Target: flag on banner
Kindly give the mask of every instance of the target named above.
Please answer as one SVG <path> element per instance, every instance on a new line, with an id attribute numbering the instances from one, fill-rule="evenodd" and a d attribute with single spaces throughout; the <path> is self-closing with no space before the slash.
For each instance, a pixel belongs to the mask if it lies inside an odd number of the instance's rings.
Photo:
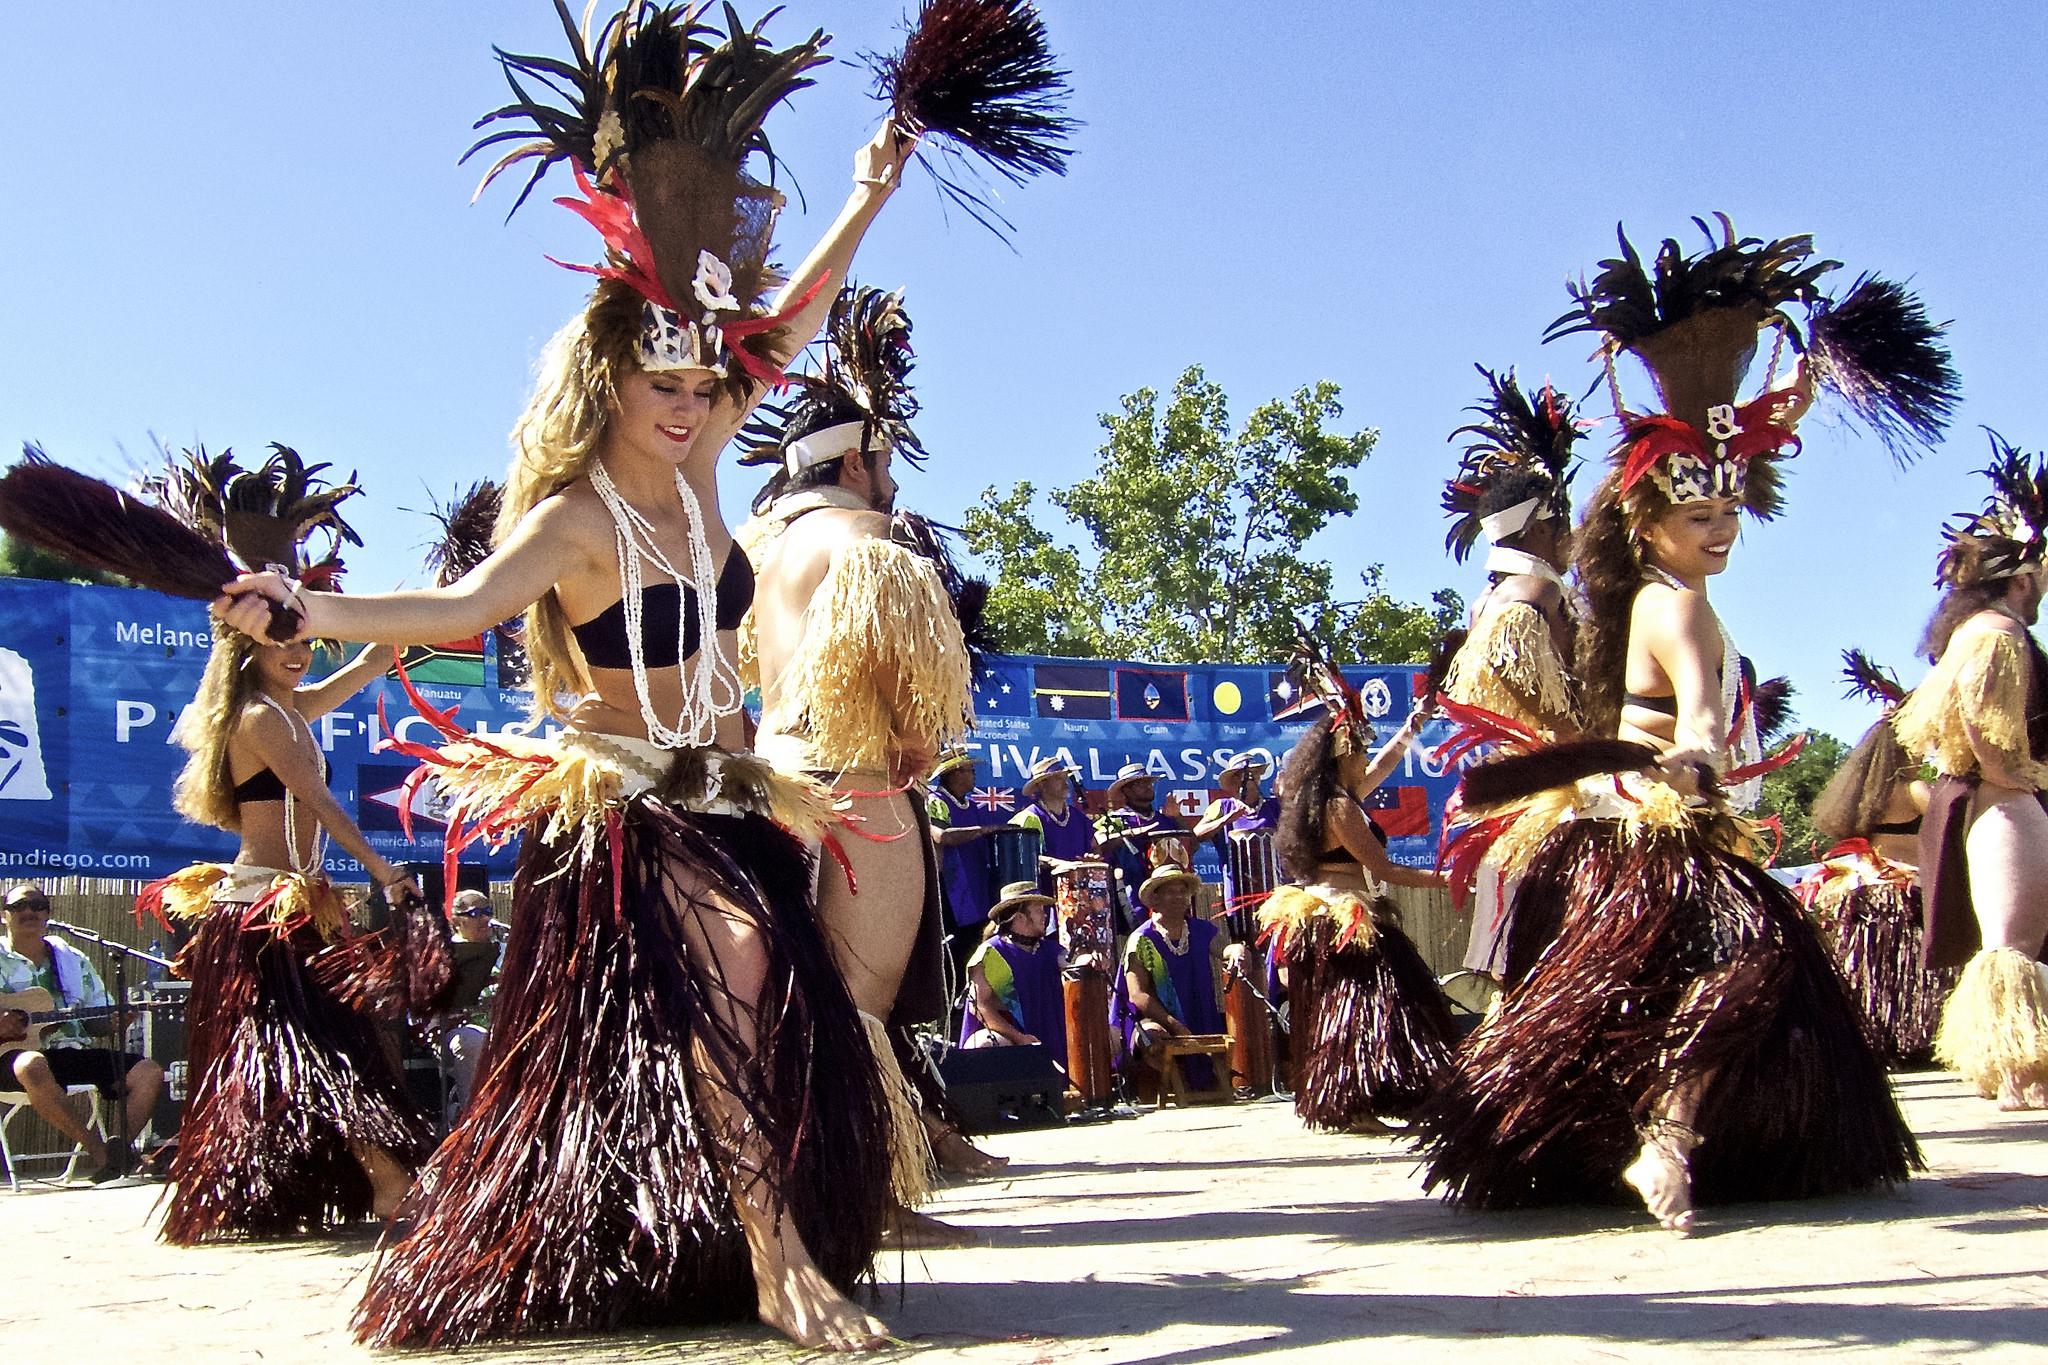
<path id="1" fill-rule="evenodd" d="M 976 679 L 974 685 L 974 702 L 977 715 L 1026 717 L 1032 714 L 1030 668 L 1026 664 L 991 660 L 984 674 Z"/>
<path id="2" fill-rule="evenodd" d="M 1187 679 L 1185 672 L 1129 668 L 1115 669 L 1117 719 L 1125 720 L 1144 720 L 1185 722 L 1190 719 Z"/>
<path id="3" fill-rule="evenodd" d="M 403 786 L 417 766 L 362 763 L 357 765 L 357 824 L 365 831 L 402 831 L 400 811 L 404 803 Z M 444 824 L 447 804 L 432 781 L 420 783 L 412 798 L 412 816 L 416 827 Z"/>
<path id="4" fill-rule="evenodd" d="M 1431 827 L 1427 790 L 1422 786 L 1409 785 L 1396 787 L 1383 786 L 1368 795 L 1360 804 L 1365 809 L 1371 811 L 1382 832 L 1390 838 L 1429 834 Z"/>
<path id="5" fill-rule="evenodd" d="M 1013 809 L 1015 802 L 1016 790 L 1011 788 L 982 787 L 973 789 L 970 794 L 969 803 L 978 808 L 990 811 L 1000 811 Z"/>
<path id="6" fill-rule="evenodd" d="M 1038 716 L 1065 719 L 1113 719 L 1110 667 L 1039 664 L 1034 667 L 1034 690 Z"/>
<path id="7" fill-rule="evenodd" d="M 434 645 L 408 647 L 403 655 L 407 675 L 416 683 L 480 687 L 485 685 L 485 648 L 483 634 L 465 640 Z"/>
<path id="8" fill-rule="evenodd" d="M 1192 818 L 1200 818 L 1212 797 L 1208 789 L 1172 789 L 1167 794 L 1164 808 L 1166 812 Z"/>
<path id="9" fill-rule="evenodd" d="M 1268 697 L 1272 719 L 1276 721 L 1311 719 L 1321 713 L 1322 704 L 1314 692 L 1303 688 L 1285 671 L 1268 673 Z"/>

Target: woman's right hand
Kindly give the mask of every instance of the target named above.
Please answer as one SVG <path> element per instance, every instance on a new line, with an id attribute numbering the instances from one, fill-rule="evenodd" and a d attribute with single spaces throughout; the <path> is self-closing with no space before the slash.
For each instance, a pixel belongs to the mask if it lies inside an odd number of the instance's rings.
<path id="1" fill-rule="evenodd" d="M 222 595 L 210 604 L 214 616 L 230 627 L 256 640 L 274 643 L 288 643 L 308 638 L 312 633 L 302 597 L 289 581 L 275 571 L 243 575 L 233 582 L 223 586 Z M 272 605 L 284 606 L 295 611 L 298 625 L 295 632 L 288 640 L 278 640 L 270 634 L 274 617 Z"/>
<path id="2" fill-rule="evenodd" d="M 413 901 L 425 902 L 424 892 L 415 880 L 392 865 L 386 863 L 379 869 L 373 869 L 371 873 L 374 888 L 383 892 L 387 903 L 394 906 Z"/>
<path id="3" fill-rule="evenodd" d="M 917 139 L 902 134 L 891 120 L 885 120 L 875 136 L 855 153 L 853 176 L 855 183 L 891 193 L 900 183 L 904 167 L 917 145 Z"/>
<path id="4" fill-rule="evenodd" d="M 1683 797 L 1699 797 L 1713 779 L 1716 769 L 1713 755 L 1702 749 L 1685 749 L 1671 752 L 1660 759 L 1658 766 L 1661 778 Z"/>

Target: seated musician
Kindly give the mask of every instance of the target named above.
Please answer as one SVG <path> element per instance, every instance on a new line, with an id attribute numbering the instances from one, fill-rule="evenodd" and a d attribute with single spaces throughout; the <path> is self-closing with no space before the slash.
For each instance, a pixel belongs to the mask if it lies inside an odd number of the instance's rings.
<path id="1" fill-rule="evenodd" d="M 1225 966 L 1243 957 L 1243 944 L 1229 944 L 1220 924 L 1191 915 L 1199 876 L 1166 860 L 1155 866 L 1138 889 L 1138 899 L 1150 917 L 1133 933 L 1127 945 L 1112 1007 L 1112 1024 L 1121 1032 L 1125 1056 L 1158 1071 L 1157 1051 L 1167 1038 L 1224 1032 L 1221 978 Z M 1195 1088 L 1205 1088 L 1209 1070 L 1189 1065 L 1188 1081 Z"/>
<path id="2" fill-rule="evenodd" d="M 1134 895 L 1149 868 L 1151 845 L 1159 835 L 1180 833 L 1186 828 L 1176 813 L 1155 811 L 1156 781 L 1142 763 L 1124 763 L 1107 789 L 1105 813 L 1094 820 L 1098 854 L 1116 870 L 1115 902 L 1117 914 L 1116 933 L 1127 934 L 1144 917 Z"/>
<path id="3" fill-rule="evenodd" d="M 113 1021 L 64 1022 L 44 1027 L 39 1044 L 0 1053 L 0 1087 L 26 1092 L 36 1113 L 84 1150 L 93 1164 L 91 1178 L 97 1183 L 130 1173 L 136 1164 L 132 1146 L 121 1138 L 108 1142 L 80 1123 L 66 1102 L 66 1087 L 91 1083 L 108 1099 L 117 1099 L 125 1082 L 127 1134 L 139 1134 L 150 1118 L 162 1086 L 163 1069 L 154 1061 L 129 1053 L 87 1046 L 87 1035 L 113 1036 Z M 0 944 L 0 992 L 11 994 L 40 988 L 52 998 L 52 1009 L 102 1009 L 114 1004 L 99 975 L 84 955 L 63 940 L 46 936 L 51 907 L 45 892 L 33 885 L 20 885 L 7 892 L 4 905 L 7 936 Z M 30 1038 L 27 1012 L 17 1009 L 0 1011 L 0 1049 Z"/>
<path id="4" fill-rule="evenodd" d="M 1065 950 L 1048 936 L 1052 899 L 1039 893 L 1033 881 L 1006 884 L 996 905 L 991 909 L 987 934 L 968 962 L 968 984 L 959 1046 L 971 1048 L 1043 1044 L 1063 1067 L 1067 1056 L 1065 1001 L 1062 973 L 1067 964 Z M 1081 962 L 1098 965 L 1091 954 Z"/>
<path id="5" fill-rule="evenodd" d="M 449 1026 L 443 1042 L 451 1069 L 448 1119 L 452 1124 L 468 1102 L 488 1028 L 490 1002 L 484 996 L 494 981 L 501 950 L 491 934 L 493 910 L 488 895 L 471 888 L 456 893 L 451 914 L 455 940 L 452 949 L 456 979 L 445 1018 Z"/>

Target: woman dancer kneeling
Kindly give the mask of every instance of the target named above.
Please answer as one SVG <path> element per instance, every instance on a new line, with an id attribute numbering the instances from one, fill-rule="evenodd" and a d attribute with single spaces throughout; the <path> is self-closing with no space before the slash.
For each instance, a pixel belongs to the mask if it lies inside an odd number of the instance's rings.
<path id="1" fill-rule="evenodd" d="M 240 834 L 235 863 L 195 865 L 145 889 L 137 912 L 197 926 L 177 965 L 193 986 L 188 1016 L 192 1085 L 171 1175 L 175 1185 L 161 1235 L 184 1246 L 231 1236 L 278 1236 L 394 1211 L 433 1146 L 434 1127 L 405 1090 L 368 1017 L 336 996 L 332 974 L 313 969 L 314 955 L 350 934 L 348 908 L 326 878 L 321 850 L 324 832 L 360 861 L 377 889 L 418 901 L 418 889 L 372 848 L 329 791 L 323 757 L 309 723 L 342 704 L 391 665 L 392 651 L 372 646 L 327 680 L 300 686 L 313 654 L 309 644 L 261 644 L 236 629 L 220 630 L 197 696 L 175 734 L 192 755 L 175 787 L 175 807 L 187 818 Z M 231 479 L 238 505 L 227 535 L 239 543 L 268 530 L 275 544 L 234 544 L 239 559 L 259 565 L 297 558 L 296 540 L 320 524 L 350 535 L 331 510 L 354 486 L 317 493 L 294 452 L 282 447 L 262 469 L 245 473 L 226 460 L 196 459 L 172 473 L 170 501 L 219 531 Z M 273 495 L 271 517 L 248 510 L 249 491 L 261 483 Z"/>
<path id="2" fill-rule="evenodd" d="M 468 1111 L 437 1153 L 405 1211 L 412 1228 L 378 1263 L 355 1324 L 375 1344 L 446 1344 L 534 1331 L 727 1318 L 755 1313 L 803 1344 L 860 1350 L 881 1344 L 884 1329 L 845 1297 L 868 1270 L 889 1206 L 887 1103 L 866 1035 L 814 920 L 804 836 L 829 832 L 825 793 L 746 754 L 733 633 L 751 600 L 752 570 L 718 514 L 716 460 L 771 382 L 818 330 L 861 238 L 895 186 L 910 145 L 889 126 L 856 155 L 852 198 L 771 307 L 760 303 L 778 194 L 741 173 L 741 159 L 765 139 L 692 102 L 723 97 L 706 79 L 636 100 L 633 81 L 683 77 L 636 46 L 676 41 L 672 15 L 648 12 L 616 40 L 605 126 L 624 125 L 623 156 L 585 192 L 615 254 L 586 310 L 554 339 L 522 420 L 493 556 L 449 588 L 348 598 L 304 591 L 272 575 L 238 582 L 228 619 L 257 630 L 274 599 L 303 612 L 308 630 L 414 643 L 465 637 L 522 612 L 536 703 L 567 726 L 558 740 L 470 739 L 419 701 L 450 741 L 438 751 L 412 747 L 453 800 L 451 847 L 472 815 L 488 837 L 523 835 L 496 1013 Z M 705 70 L 775 73 L 745 104 L 761 116 L 806 68 L 801 48 L 767 63 L 708 58 Z"/>
<path id="3" fill-rule="evenodd" d="M 1418 1123 L 1427 1145 L 1428 1181 L 1467 1205 L 1499 1208 L 1615 1197 L 1624 1179 L 1665 1229 L 1690 1232 L 1694 1202 L 1813 1197 L 1905 1179 L 1919 1157 L 1853 1001 L 1794 897 L 1749 857 L 1750 829 L 1737 813 L 1752 803 L 1761 767 L 1742 663 L 1707 599 L 1708 579 L 1726 568 L 1744 507 L 1763 516 L 1777 510 L 1775 459 L 1796 442 L 1791 425 L 1810 400 L 1803 378 L 1736 407 L 1736 392 L 1765 322 L 1786 302 L 1815 300 L 1808 241 L 1737 242 L 1730 231 L 1699 264 L 1666 242 L 1653 286 L 1632 250 L 1580 295 L 1586 323 L 1648 364 L 1670 411 L 1647 416 L 1624 413 L 1625 437 L 1580 526 L 1575 567 L 1589 606 L 1578 648 L 1588 733 L 1617 737 L 1486 763 L 1465 777 L 1466 808 L 1497 832 L 1503 865 L 1522 874 L 1511 931 L 1548 944 L 1473 1037 Z M 1654 297 L 1653 315 L 1629 304 Z"/>
<path id="4" fill-rule="evenodd" d="M 1300 737 L 1286 764 L 1276 851 L 1293 884 L 1279 888 L 1258 909 L 1262 931 L 1286 973 L 1293 1039 L 1300 1053 L 1295 1094 L 1295 1112 L 1308 1126 L 1339 1131 L 1386 1133 L 1379 1116 L 1407 1117 L 1427 1094 L 1455 1047 L 1456 1029 L 1431 971 L 1396 922 L 1385 886 L 1443 887 L 1441 875 L 1396 864 L 1386 854 L 1384 833 L 1359 802 L 1390 775 L 1415 737 L 1420 720 L 1414 715 L 1376 756 L 1369 751 L 1373 733 L 1354 692 L 1333 666 L 1311 657 L 1310 681 L 1323 694 L 1328 713 Z"/>

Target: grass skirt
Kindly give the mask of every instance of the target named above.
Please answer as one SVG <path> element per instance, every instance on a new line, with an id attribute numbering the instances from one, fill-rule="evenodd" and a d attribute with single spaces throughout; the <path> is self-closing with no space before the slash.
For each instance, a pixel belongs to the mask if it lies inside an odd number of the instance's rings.
<path id="1" fill-rule="evenodd" d="M 765 1181 L 826 1277 L 847 1292 L 868 1272 L 889 1209 L 888 1106 L 861 1022 L 827 951 L 810 908 L 811 862 L 799 840 L 759 814 L 694 814 L 646 795 L 604 802 L 578 820 L 537 808 L 524 835 L 494 1020 L 471 1103 L 406 1204 L 412 1231 L 380 1258 L 354 1322 L 359 1340 L 380 1345 L 446 1345 L 526 1333 L 751 1318 L 757 1303 L 746 1240 L 734 1207 L 733 1182 Z M 727 964 L 691 945 L 683 927 L 707 890 L 732 907 L 767 960 L 756 1033 L 724 1013 L 734 992 L 754 998 L 746 981 L 727 984 Z M 736 1159 L 732 1119 L 745 1125 L 747 1162 Z"/>
<path id="2" fill-rule="evenodd" d="M 1305 1125 L 1342 1132 L 1360 1119 L 1376 1116 L 1408 1117 L 1424 1099 L 1452 1057 L 1458 1035 L 1434 976 L 1411 941 L 1382 912 L 1356 893 L 1336 888 L 1289 886 L 1276 891 L 1260 908 L 1261 921 L 1288 970 L 1291 997 L 1303 1007 L 1292 1016 L 1292 1033 L 1303 1053 L 1296 1069 L 1295 1111 Z"/>
<path id="3" fill-rule="evenodd" d="M 1921 1064 L 1931 1060 L 1936 1029 L 1945 1003 L 1961 975 L 1961 968 L 1929 969 L 1922 967 L 1921 895 L 1918 886 L 1866 881 L 1844 890 L 1838 897 L 1815 902 L 1815 914 L 1854 997 L 1870 1022 L 1884 1058 L 1893 1065 Z"/>
<path id="4" fill-rule="evenodd" d="M 1706 1137 L 1691 1159 L 1695 1200 L 1705 1203 L 1814 1197 L 1905 1180 L 1920 1158 L 1859 1012 L 1795 896 L 1756 865 L 1727 851 L 1715 818 L 1693 812 L 1666 826 L 1574 819 L 1550 831 L 1529 864 L 1513 909 L 1516 935 L 1557 926 L 1554 940 L 1471 1039 L 1417 1122 L 1427 1161 L 1426 1185 L 1471 1208 L 1505 1208 L 1603 1201 L 1627 1196 L 1619 1176 L 1642 1144 L 1638 1131 L 1656 1101 L 1674 1086 L 1710 1076 L 1694 1126 Z"/>
<path id="5" fill-rule="evenodd" d="M 161 1236 L 181 1246 L 234 1237 L 275 1238 L 365 1218 L 372 1212 L 372 1187 L 348 1146 L 353 1141 L 384 1149 L 409 1170 L 424 1162 L 433 1147 L 433 1128 L 394 1072 L 370 1019 L 343 1004 L 307 965 L 323 940 L 309 925 L 289 932 L 237 903 L 224 901 L 204 913 L 180 958 L 180 970 L 193 984 L 187 1018 L 192 1085 L 171 1174 L 174 1184 Z"/>

